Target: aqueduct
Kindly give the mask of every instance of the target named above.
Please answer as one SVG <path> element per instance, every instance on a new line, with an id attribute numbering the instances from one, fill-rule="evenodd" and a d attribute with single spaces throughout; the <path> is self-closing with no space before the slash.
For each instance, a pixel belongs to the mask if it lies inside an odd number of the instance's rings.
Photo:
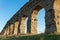
<path id="1" fill-rule="evenodd" d="M 24 23 L 27 17 L 28 17 L 27 26 L 27 34 L 36 34 L 37 32 L 37 28 L 36 30 L 37 26 L 37 18 L 36 17 L 38 13 L 38 11 L 42 9 L 43 7 L 45 10 L 45 24 L 46 28 L 45 29 L 45 33 L 51 34 L 52 33 L 60 33 L 60 18 L 59 20 L 60 16 L 60 13 L 59 15 L 60 11 L 60 7 L 59 3 L 60 5 L 60 0 L 29 0 L 29 2 L 27 2 L 19 11 L 18 9 L 18 13 L 17 11 L 15 15 L 13 15 L 13 17 L 8 21 L 7 22 L 1 33 L 3 35 L 14 35 L 21 34 L 25 34 L 25 24 Z M 43 24 L 42 23 L 42 25 L 43 25 Z"/>

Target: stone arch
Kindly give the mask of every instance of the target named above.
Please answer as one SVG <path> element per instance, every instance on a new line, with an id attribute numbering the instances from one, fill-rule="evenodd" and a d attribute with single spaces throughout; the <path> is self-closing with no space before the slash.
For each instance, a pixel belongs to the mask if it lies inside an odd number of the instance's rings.
<path id="1" fill-rule="evenodd" d="M 14 23 L 14 31 L 13 35 L 17 35 L 18 33 L 18 29 L 19 21 L 17 19 Z"/>
<path id="2" fill-rule="evenodd" d="M 9 35 L 12 35 L 13 31 L 13 28 L 14 24 L 12 22 L 9 26 Z"/>
<path id="3" fill-rule="evenodd" d="M 12 35 L 12 30 L 13 24 L 10 24 L 9 27 L 9 35 Z"/>
<path id="4" fill-rule="evenodd" d="M 31 15 L 31 34 L 37 34 L 37 15 L 39 11 L 40 10 L 44 7 L 37 5 L 34 9 Z"/>
<path id="5" fill-rule="evenodd" d="M 21 19 L 20 30 L 20 34 L 25 34 L 25 23 L 27 16 L 25 15 L 23 15 Z"/>

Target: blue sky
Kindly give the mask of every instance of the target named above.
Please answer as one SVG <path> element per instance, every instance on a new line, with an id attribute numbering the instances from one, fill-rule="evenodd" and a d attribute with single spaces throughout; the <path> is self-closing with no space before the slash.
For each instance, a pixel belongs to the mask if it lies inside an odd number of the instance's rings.
<path id="1" fill-rule="evenodd" d="M 30 0 L 0 0 L 0 33 L 1 31 L 5 25 L 8 20 L 21 8 L 25 3 L 29 1 Z M 43 8 L 41 11 L 40 10 L 37 16 L 38 21 L 36 22 L 38 23 L 37 26 L 38 33 L 44 32 L 45 28 L 45 22 L 44 24 L 45 20 L 44 21 L 45 12 Z"/>

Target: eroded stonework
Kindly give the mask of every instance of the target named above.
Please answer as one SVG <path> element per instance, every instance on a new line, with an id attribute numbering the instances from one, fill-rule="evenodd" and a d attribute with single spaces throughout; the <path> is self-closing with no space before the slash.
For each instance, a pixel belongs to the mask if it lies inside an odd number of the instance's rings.
<path id="1" fill-rule="evenodd" d="M 37 22 L 38 18 L 37 20 L 37 15 L 40 9 L 41 10 L 43 7 L 45 10 L 45 27 L 46 25 L 45 29 L 45 33 L 52 34 L 50 33 L 55 33 L 60 34 L 60 18 L 59 20 L 60 16 L 60 13 L 59 15 L 60 11 L 60 0 L 31 0 L 25 4 L 19 11 L 18 9 L 18 13 L 17 11 L 15 15 L 13 15 L 13 16 L 6 24 L 1 33 L 3 35 L 12 35 L 25 34 L 25 23 L 26 18 L 28 18 L 27 23 L 27 33 L 26 34 L 37 34 Z M 43 25 L 43 24 L 42 23 L 42 25 Z"/>

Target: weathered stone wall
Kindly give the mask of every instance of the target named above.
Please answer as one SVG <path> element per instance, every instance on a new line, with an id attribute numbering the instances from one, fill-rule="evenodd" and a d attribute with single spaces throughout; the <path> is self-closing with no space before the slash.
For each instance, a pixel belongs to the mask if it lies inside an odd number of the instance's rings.
<path id="1" fill-rule="evenodd" d="M 37 34 L 37 22 L 38 18 L 37 20 L 37 15 L 40 9 L 41 10 L 43 7 L 45 10 L 45 27 L 46 25 L 45 29 L 45 33 L 51 34 L 52 33 L 60 33 L 59 29 L 60 31 L 60 20 L 59 22 L 60 18 L 59 20 L 60 13 L 59 15 L 60 8 L 59 10 L 60 6 L 59 3 L 60 5 L 60 1 L 58 0 L 31 0 L 25 4 L 20 10 L 19 9 L 17 13 L 16 11 L 16 15 L 15 13 L 12 18 L 7 22 L 1 33 L 3 35 L 14 35 L 21 34 L 25 34 L 25 22 L 25 21 L 28 16 L 27 25 L 27 33 L 26 34 Z M 43 25 L 43 24 L 42 23 L 42 25 Z"/>
<path id="2" fill-rule="evenodd" d="M 56 28 L 57 35 L 58 34 L 60 34 L 60 0 L 55 0 L 54 6 L 55 16 Z"/>

